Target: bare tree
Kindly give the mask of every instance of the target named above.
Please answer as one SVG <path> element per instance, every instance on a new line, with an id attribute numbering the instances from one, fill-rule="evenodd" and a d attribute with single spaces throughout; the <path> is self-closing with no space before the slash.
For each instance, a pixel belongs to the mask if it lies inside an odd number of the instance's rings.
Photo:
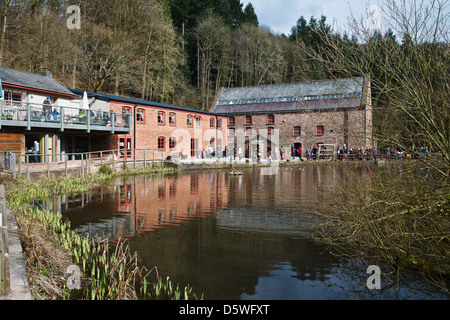
<path id="1" fill-rule="evenodd" d="M 2 0 L 0 3 L 0 65 L 2 65 L 4 57 L 7 38 L 8 33 L 8 29 L 18 20 L 25 7 L 25 0 Z"/>
<path id="2" fill-rule="evenodd" d="M 97 92 L 103 89 L 106 84 L 111 83 L 114 88 L 115 77 L 123 66 L 125 62 L 130 56 L 131 52 L 127 48 L 131 43 L 124 34 L 94 24 L 90 24 L 84 27 L 85 32 L 79 34 L 77 39 L 78 45 L 81 49 L 81 54 L 79 58 L 80 67 L 80 71 L 78 72 L 79 78 L 85 87 L 92 91 Z"/>
<path id="3" fill-rule="evenodd" d="M 337 74 L 341 75 L 370 74 L 374 93 L 375 119 L 379 126 L 374 136 L 379 145 L 390 145 L 404 149 L 424 147 L 430 148 L 440 155 L 431 162 L 428 157 L 422 159 L 449 179 L 450 163 L 450 107 L 448 37 L 448 0 L 426 0 L 419 2 L 399 1 L 389 1 L 383 9 L 386 20 L 386 34 L 372 30 L 362 23 L 362 20 L 353 19 L 351 26 L 360 43 L 342 41 L 342 37 L 330 36 L 319 32 L 325 44 L 324 48 L 319 54 L 312 52 L 328 69 L 330 74 Z M 396 41 L 397 36 L 402 39 L 402 44 Z"/>
<path id="4" fill-rule="evenodd" d="M 416 152 L 422 147 L 431 148 L 435 156 L 420 153 L 422 162 L 388 162 L 384 164 L 365 168 L 371 174 L 365 178 L 349 170 L 349 179 L 334 187 L 334 196 L 318 212 L 323 218 L 318 239 L 333 247 L 333 251 L 343 255 L 388 266 L 394 275 L 404 270 L 418 272 L 434 284 L 449 292 L 449 240 L 448 236 L 450 204 L 449 190 L 450 174 L 450 113 L 448 19 L 448 1 L 441 0 L 418 1 L 389 1 L 383 8 L 386 30 L 384 34 L 365 25 L 363 20 L 353 19 L 352 27 L 358 38 L 358 43 L 351 43 L 339 37 L 329 37 L 321 34 L 326 46 L 318 56 L 330 72 L 349 75 L 370 73 L 377 117 L 378 129 L 374 135 L 376 142 Z M 395 37 L 399 37 L 403 40 L 399 44 Z"/>
<path id="5" fill-rule="evenodd" d="M 272 35 L 270 30 L 250 24 L 244 24 L 233 36 L 233 48 L 236 57 L 236 61 L 240 74 L 240 83 L 236 84 L 242 86 L 268 84 L 281 83 L 287 67 L 286 60 L 280 43 L 277 38 Z"/>
<path id="6" fill-rule="evenodd" d="M 220 75 L 220 71 L 223 61 L 227 59 L 226 54 L 229 41 L 228 38 L 229 31 L 220 17 L 210 11 L 202 18 L 195 29 L 194 35 L 197 42 L 198 52 L 198 87 L 202 100 L 202 109 L 209 109 L 211 100 L 214 96 L 215 88 L 214 82 Z"/>

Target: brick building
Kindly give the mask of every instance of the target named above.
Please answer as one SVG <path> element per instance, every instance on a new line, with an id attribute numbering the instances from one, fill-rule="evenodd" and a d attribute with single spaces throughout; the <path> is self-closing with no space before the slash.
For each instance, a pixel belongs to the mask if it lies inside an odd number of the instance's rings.
<path id="1" fill-rule="evenodd" d="M 278 146 L 310 148 L 320 144 L 330 144 L 336 147 L 359 148 L 372 148 L 372 113 L 370 83 L 368 77 L 344 78 L 343 79 L 314 81 L 308 82 L 236 88 L 224 88 L 219 91 L 211 111 L 217 113 L 229 116 L 228 126 L 229 130 L 228 148 L 237 151 L 241 149 L 245 157 L 250 158 L 259 147 L 264 158 L 270 151 L 275 157 L 278 153 Z"/>
<path id="2" fill-rule="evenodd" d="M 205 111 L 149 101 L 107 94 L 88 92 L 88 96 L 92 102 L 91 111 L 96 112 L 96 103 L 108 103 L 110 111 L 117 115 L 124 115 L 123 124 L 131 127 L 130 133 L 110 135 L 107 140 L 99 141 L 97 145 L 91 144 L 93 150 L 140 149 L 152 149 L 158 151 L 158 157 L 162 156 L 166 158 L 184 157 L 185 158 L 196 157 L 211 146 L 215 152 L 222 152 L 226 143 L 226 133 L 228 117 Z M 73 93 L 80 94 L 84 91 L 71 89 Z M 129 115 L 132 123 L 126 124 Z M 127 152 L 128 157 L 132 157 L 132 152 Z"/>
<path id="3" fill-rule="evenodd" d="M 151 153 L 158 153 L 158 159 L 180 157 L 196 157 L 211 146 L 215 155 L 221 152 L 226 144 L 227 117 L 205 111 L 181 107 L 143 100 L 66 88 L 53 79 L 51 73 L 37 74 L 0 66 L 0 166 L 5 163 L 6 156 L 13 153 L 20 156 L 20 162 L 62 162 L 66 160 L 79 160 L 84 153 L 109 150 L 128 150 L 117 152 L 118 158 L 141 158 L 143 153 L 133 155 L 134 149 L 153 149 L 147 155 L 151 158 Z"/>

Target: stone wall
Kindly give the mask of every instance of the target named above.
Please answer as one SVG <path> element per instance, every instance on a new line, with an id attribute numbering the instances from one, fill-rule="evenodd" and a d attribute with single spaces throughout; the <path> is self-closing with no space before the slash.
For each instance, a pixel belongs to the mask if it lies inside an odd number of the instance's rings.
<path id="1" fill-rule="evenodd" d="M 367 119 L 372 119 L 366 108 L 354 108 L 350 109 L 343 109 L 314 112 L 281 113 L 269 114 L 234 115 L 235 125 L 229 125 L 229 134 L 233 136 L 233 128 L 236 141 L 248 139 L 253 140 L 260 138 L 263 140 L 268 136 L 268 129 L 273 128 L 275 136 L 278 132 L 278 140 L 280 145 L 289 146 L 292 144 L 302 145 L 303 149 L 310 148 L 318 144 L 333 144 L 342 147 L 345 145 L 352 148 L 360 147 L 367 148 L 371 148 L 371 125 Z M 246 123 L 247 116 L 251 116 L 251 124 Z M 243 134 L 250 138 L 238 138 L 239 134 Z M 269 117 L 273 118 L 273 122 L 269 122 Z M 265 157 L 266 147 L 262 151 Z M 299 127 L 299 130 L 295 130 L 294 127 Z"/>

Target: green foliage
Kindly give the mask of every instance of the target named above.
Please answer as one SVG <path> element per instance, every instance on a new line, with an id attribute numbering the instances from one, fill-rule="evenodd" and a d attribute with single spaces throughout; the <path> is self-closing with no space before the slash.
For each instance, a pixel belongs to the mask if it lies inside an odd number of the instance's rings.
<path id="1" fill-rule="evenodd" d="M 160 277 L 152 286 L 152 291 L 149 293 L 147 280 L 146 282 L 145 280 L 141 289 L 141 295 L 149 299 L 158 300 L 202 300 L 204 295 L 198 296 L 188 284 L 184 289 L 180 289 L 180 287 L 177 283 L 176 285 L 167 277 L 165 283 Z"/>
<path id="2" fill-rule="evenodd" d="M 83 18 L 81 30 L 68 30 L 61 16 L 66 15 L 67 1 L 55 0 L 51 1 L 7 1 L 0 12 L 6 19 L 1 19 L 0 58 L 2 65 L 33 72 L 40 72 L 43 68 L 52 71 L 55 78 L 68 87 L 99 91 L 202 109 L 209 109 L 220 87 L 232 87 L 295 82 L 340 77 L 371 75 L 374 104 L 396 105 L 400 102 L 395 97 L 405 89 L 403 78 L 394 77 L 398 70 L 416 70 L 411 73 L 404 72 L 405 78 L 420 80 L 413 87 L 422 87 L 429 79 L 431 91 L 442 85 L 438 92 L 448 92 L 445 87 L 448 73 L 426 79 L 429 70 L 419 69 L 424 66 L 448 71 L 448 55 L 444 49 L 439 53 L 432 47 L 439 42 L 432 40 L 422 47 L 416 36 L 427 26 L 433 26 L 435 35 L 447 29 L 440 19 L 444 15 L 437 15 L 437 20 L 414 23 L 406 21 L 406 28 L 392 28 L 383 33 L 362 31 L 364 38 L 357 34 L 342 34 L 332 29 L 325 16 L 305 18 L 301 16 L 288 35 L 279 35 L 260 25 L 252 3 L 244 6 L 240 0 L 173 0 L 157 1 L 135 0 L 97 0 L 85 1 L 80 6 Z M 440 1 L 430 1 L 428 7 L 419 1 L 416 9 L 427 9 L 428 15 L 410 14 L 413 19 L 433 19 L 435 6 L 439 9 Z M 374 127 L 381 132 L 385 130 L 387 111 L 374 108 Z M 392 11 L 399 20 L 407 15 L 394 12 L 397 8 L 386 8 L 387 15 Z M 445 106 L 446 96 L 440 94 L 433 99 Z M 439 63 L 420 63 L 428 55 L 430 62 L 438 58 Z M 444 37 L 442 48 L 448 46 Z M 211 18 L 216 24 L 211 28 Z M 418 97 L 408 97 L 410 102 Z"/>
<path id="3" fill-rule="evenodd" d="M 87 235 L 81 235 L 71 230 L 69 221 L 64 221 L 60 213 L 44 210 L 34 205 L 39 201 L 44 201 L 58 195 L 64 195 L 68 196 L 87 191 L 90 187 L 103 180 L 105 173 L 82 178 L 60 179 L 49 179 L 33 181 L 23 179 L 14 185 L 8 186 L 7 191 L 8 207 L 15 213 L 28 263 L 28 268 L 35 292 L 32 294 L 38 299 L 77 299 L 100 300 L 135 299 L 198 299 L 198 297 L 188 285 L 182 292 L 178 286 L 169 281 L 164 283 L 157 275 L 154 285 L 149 283 L 149 274 L 144 267 L 137 264 L 139 260 L 136 254 L 131 254 L 124 241 L 120 241 L 112 247 L 107 240 L 100 239 L 92 239 Z M 81 272 L 81 289 L 68 290 L 65 275 L 67 267 L 72 264 L 78 265 Z M 51 287 L 46 283 L 52 283 Z"/>
<path id="4" fill-rule="evenodd" d="M 102 165 L 99 170 L 100 173 L 110 175 L 112 174 L 112 168 L 110 166 L 106 165 Z"/>

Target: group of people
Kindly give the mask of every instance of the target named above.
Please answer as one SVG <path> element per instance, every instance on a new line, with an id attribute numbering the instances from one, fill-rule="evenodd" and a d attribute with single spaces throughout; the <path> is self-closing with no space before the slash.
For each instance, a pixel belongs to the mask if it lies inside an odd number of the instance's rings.
<path id="1" fill-rule="evenodd" d="M 290 150 L 290 156 L 292 157 L 292 161 L 296 159 L 296 156 L 300 161 L 304 161 L 304 157 L 306 154 L 306 158 L 309 158 L 317 154 L 318 150 L 317 145 L 315 146 L 311 149 L 307 147 L 304 154 L 303 147 L 302 149 L 301 145 L 297 147 L 292 144 L 291 143 Z M 279 150 L 280 154 L 280 160 L 287 160 L 286 153 L 284 146 L 280 146 Z"/>
<path id="2" fill-rule="evenodd" d="M 399 147 L 386 147 L 385 150 L 387 157 L 393 159 L 400 159 L 405 157 L 409 155 L 414 158 L 420 158 L 425 156 L 429 156 L 431 153 L 427 145 L 423 147 L 413 148 L 409 147 L 405 150 Z"/>
<path id="3" fill-rule="evenodd" d="M 315 160 L 319 159 L 319 150 L 321 156 L 325 154 L 329 156 L 333 156 L 332 150 L 327 150 L 327 146 L 322 146 L 320 150 L 317 144 L 311 147 L 302 148 L 302 146 L 295 146 L 291 143 L 288 155 L 284 146 L 279 146 L 279 160 L 299 159 L 300 161 L 311 160 Z M 377 159 L 378 151 L 376 147 L 370 148 L 339 146 L 338 144 L 334 155 L 337 160 L 348 160 Z M 217 157 L 226 157 L 240 160 L 244 158 L 244 153 L 241 147 L 236 148 L 236 146 L 231 150 L 227 150 L 226 146 L 224 152 L 218 149 Z M 216 149 L 210 144 L 209 146 L 198 153 L 198 158 L 211 159 L 216 157 Z M 384 150 L 387 156 L 399 158 L 406 152 L 398 148 L 389 147 Z M 252 162 L 261 163 L 263 156 L 259 145 L 251 156 Z M 429 153 L 428 147 L 420 147 L 414 152 L 421 155 Z M 271 162 L 278 157 L 273 155 L 269 150 L 267 153 L 267 161 Z"/>
<path id="4" fill-rule="evenodd" d="M 362 148 L 364 147 L 356 148 L 348 148 L 345 144 L 343 147 L 337 146 L 336 151 L 336 157 L 340 160 L 346 159 L 350 156 L 351 157 L 359 158 L 376 156 L 377 152 L 377 148 Z M 297 157 L 300 161 L 304 161 L 305 157 L 307 159 L 315 160 L 319 158 L 319 145 L 315 144 L 312 148 L 308 147 L 304 150 L 301 146 L 296 147 L 291 143 L 290 150 L 290 155 L 294 161 Z M 287 160 L 285 149 L 281 145 L 280 150 L 280 160 Z M 328 155 L 332 155 L 327 148 L 327 146 L 323 146 L 322 153 Z"/>
<path id="5" fill-rule="evenodd" d="M 343 147 L 338 146 L 336 151 L 337 159 L 340 160 L 344 160 L 350 157 L 360 160 L 364 158 L 376 158 L 377 154 L 377 149 L 376 147 L 372 148 L 365 148 L 361 147 L 357 148 L 348 148 L 344 145 Z"/>
<path id="6" fill-rule="evenodd" d="M 74 116 L 77 117 L 80 122 L 85 122 L 86 120 L 87 114 L 89 111 L 91 120 L 99 121 L 105 124 L 110 121 L 110 117 L 109 112 L 105 112 L 98 110 L 96 114 L 93 110 L 78 109 L 78 114 Z M 57 108 L 52 108 L 52 103 L 50 97 L 47 97 L 43 103 L 43 112 L 41 116 L 40 111 L 38 117 L 42 117 L 42 120 L 48 121 L 53 120 L 58 120 L 59 113 Z M 123 121 L 126 121 L 125 117 Z"/>
<path id="7" fill-rule="evenodd" d="M 207 159 L 207 158 L 211 159 L 216 157 L 216 151 L 212 144 L 209 144 L 207 148 L 203 148 L 198 154 L 198 158 L 200 158 Z M 218 147 L 217 158 L 220 158 L 221 156 L 222 151 L 222 147 L 219 145 Z"/>
<path id="8" fill-rule="evenodd" d="M 48 121 L 54 119 L 52 120 L 57 120 L 58 118 L 59 113 L 56 108 L 52 110 L 52 103 L 49 96 L 44 100 L 43 105 L 43 112 L 45 120 Z"/>

